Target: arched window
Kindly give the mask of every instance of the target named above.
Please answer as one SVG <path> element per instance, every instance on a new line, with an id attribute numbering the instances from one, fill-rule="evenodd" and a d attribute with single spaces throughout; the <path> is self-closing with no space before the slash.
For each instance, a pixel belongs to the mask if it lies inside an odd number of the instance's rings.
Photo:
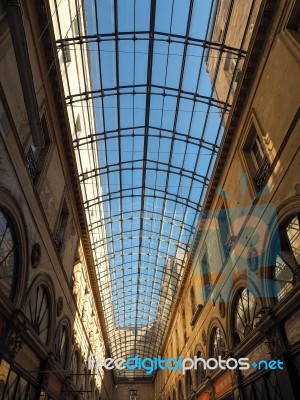
<path id="1" fill-rule="evenodd" d="M 288 219 L 288 221 L 282 225 L 279 230 L 280 248 L 277 252 L 273 277 L 276 282 L 274 295 L 279 301 L 287 294 L 300 279 L 300 213 Z"/>
<path id="2" fill-rule="evenodd" d="M 171 340 L 169 348 L 169 353 L 170 351 L 169 357 L 173 357 L 173 345 Z"/>
<path id="3" fill-rule="evenodd" d="M 137 400 L 138 398 L 137 394 L 137 390 L 135 389 L 131 389 L 130 392 L 129 400 Z"/>
<path id="4" fill-rule="evenodd" d="M 205 377 L 205 371 L 204 367 L 203 362 L 199 361 L 197 363 L 197 367 L 195 372 L 196 376 L 196 386 L 198 387 L 202 382 Z M 199 350 L 196 355 L 197 357 L 197 359 L 203 358 L 202 355 L 202 354 Z"/>
<path id="5" fill-rule="evenodd" d="M 186 322 L 185 309 L 183 309 L 182 312 L 182 328 L 184 337 L 184 341 L 187 342 L 188 339 L 186 329 Z"/>
<path id="6" fill-rule="evenodd" d="M 182 386 L 181 381 L 179 381 L 178 386 L 178 400 L 182 400 L 184 399 L 183 394 Z"/>
<path id="7" fill-rule="evenodd" d="M 257 322 L 260 317 L 260 306 L 253 294 L 247 288 L 243 288 L 238 294 L 234 307 L 234 341 L 235 345 L 239 344 L 242 341 L 247 337 L 254 328 Z"/>
<path id="8" fill-rule="evenodd" d="M 0 209 L 0 286 L 1 292 L 5 295 L 12 301 L 15 293 L 15 284 L 17 280 L 18 250 L 18 243 L 14 224 L 8 213 L 1 208 Z"/>
<path id="9" fill-rule="evenodd" d="M 179 340 L 178 331 L 176 328 L 175 333 L 175 339 L 176 343 L 175 345 L 176 349 L 176 353 L 175 357 L 179 357 Z"/>
<path id="10" fill-rule="evenodd" d="M 89 399 L 91 400 L 95 400 L 95 387 L 93 378 L 91 378 L 89 382 L 89 387 L 86 389 L 91 391 L 90 394 Z"/>
<path id="11" fill-rule="evenodd" d="M 77 350 L 75 352 L 74 350 L 71 361 L 71 365 L 72 381 L 75 385 L 77 385 L 79 369 L 79 354 Z"/>
<path id="12" fill-rule="evenodd" d="M 92 398 L 92 385 L 91 387 L 92 381 L 91 376 L 89 370 L 86 368 L 84 368 L 84 389 L 86 392 L 85 398 L 88 400 L 91 400 Z"/>
<path id="13" fill-rule="evenodd" d="M 186 391 L 187 396 L 190 396 L 193 390 L 193 385 L 192 376 L 190 370 L 187 370 L 186 373 L 185 377 Z"/>
<path id="14" fill-rule="evenodd" d="M 192 315 L 193 317 L 196 311 L 196 305 L 195 296 L 194 287 L 192 286 L 190 290 L 190 295 L 191 307 Z"/>
<path id="15" fill-rule="evenodd" d="M 219 356 L 223 358 L 225 355 L 225 341 L 221 329 L 217 327 L 215 327 L 212 332 L 211 337 L 211 357 L 216 358 L 220 357 Z"/>
<path id="16" fill-rule="evenodd" d="M 44 285 L 38 285 L 32 293 L 26 306 L 25 311 L 26 316 L 30 320 L 32 327 L 42 343 L 46 345 L 48 340 L 49 333 L 50 327 L 50 316 L 49 299 L 47 290 Z"/>
<path id="17" fill-rule="evenodd" d="M 67 332 L 67 328 L 65 324 L 61 324 L 58 328 L 56 334 L 55 339 L 54 354 L 60 364 L 61 364 L 64 368 L 66 364 L 68 345 Z"/>
<path id="18" fill-rule="evenodd" d="M 175 388 L 173 391 L 173 396 L 172 400 L 177 400 Z"/>

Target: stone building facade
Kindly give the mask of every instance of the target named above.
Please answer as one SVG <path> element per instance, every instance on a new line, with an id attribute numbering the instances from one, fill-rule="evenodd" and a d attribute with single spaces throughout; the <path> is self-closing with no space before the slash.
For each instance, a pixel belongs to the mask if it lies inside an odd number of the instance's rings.
<path id="1" fill-rule="evenodd" d="M 72 134 L 64 101 L 62 76 L 60 72 L 60 59 L 57 55 L 50 8 L 45 2 L 18 1 L 0 1 L 0 221 L 1 225 L 0 280 L 0 339 L 1 343 L 0 360 L 0 399 L 111 399 L 113 387 L 112 375 L 108 372 L 87 370 L 87 361 L 90 353 L 106 356 L 108 351 L 99 310 L 99 295 L 95 290 L 95 277 L 91 273 L 91 258 L 88 248 L 89 239 L 85 231 L 85 221 L 78 179 L 75 170 L 75 155 L 70 150 L 70 139 Z"/>
<path id="2" fill-rule="evenodd" d="M 188 265 L 189 271 L 185 277 L 167 336 L 162 357 L 203 358 L 220 357 L 226 359 L 247 357 L 251 363 L 250 368 L 245 370 L 205 369 L 203 363 L 183 374 L 182 371 L 159 371 L 155 380 L 156 398 L 169 400 L 182 399 L 295 399 L 299 397 L 299 389 L 296 383 L 299 378 L 299 353 L 300 337 L 299 250 L 300 246 L 299 215 L 300 208 L 299 119 L 299 63 L 300 59 L 299 20 L 299 1 L 263 2 L 257 16 L 257 23 L 253 28 L 253 34 L 236 89 L 233 108 L 229 114 L 223 142 L 205 204 L 203 219 L 199 221 Z M 221 94 L 226 81 L 226 70 L 216 83 L 215 90 Z M 271 359 L 284 363 L 283 370 L 266 366 Z M 208 63 L 209 72 L 214 75 L 214 67 Z M 251 365 L 260 360 L 267 362 L 256 366 Z"/>

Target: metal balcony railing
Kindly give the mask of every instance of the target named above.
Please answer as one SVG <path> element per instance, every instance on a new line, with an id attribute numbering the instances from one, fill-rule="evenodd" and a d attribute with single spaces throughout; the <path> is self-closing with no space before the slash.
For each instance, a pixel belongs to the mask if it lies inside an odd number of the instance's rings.
<path id="1" fill-rule="evenodd" d="M 270 169 L 271 165 L 269 160 L 267 156 L 265 155 L 262 161 L 254 178 L 254 180 L 258 189 L 261 189 L 264 185 L 270 173 Z"/>
<path id="2" fill-rule="evenodd" d="M 33 182 L 34 184 L 39 174 L 39 170 L 36 161 L 34 152 L 31 146 L 30 147 L 26 156 L 27 167 L 30 175 Z"/>

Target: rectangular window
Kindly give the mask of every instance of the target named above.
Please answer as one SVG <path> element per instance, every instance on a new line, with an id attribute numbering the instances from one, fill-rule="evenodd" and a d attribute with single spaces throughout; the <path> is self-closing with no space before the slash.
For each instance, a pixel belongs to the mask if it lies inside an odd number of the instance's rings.
<path id="1" fill-rule="evenodd" d="M 270 168 L 271 164 L 265 148 L 253 122 L 250 127 L 247 139 L 244 148 L 244 152 L 248 169 L 257 189 L 260 190 L 265 184 L 270 173 Z"/>
<path id="2" fill-rule="evenodd" d="M 28 170 L 33 183 L 35 183 L 36 182 L 39 175 L 39 171 L 36 160 L 37 158 L 37 154 L 36 156 L 37 151 L 36 147 L 32 144 L 31 144 L 28 151 L 26 155 L 26 161 Z"/>
<path id="3" fill-rule="evenodd" d="M 294 38 L 300 43 L 300 0 L 296 0 L 289 19 L 287 24 L 287 28 Z"/>
<path id="4" fill-rule="evenodd" d="M 226 53 L 226 56 L 224 64 L 224 70 L 227 71 L 229 70 L 231 59 L 231 55 L 230 53 Z"/>
<path id="5" fill-rule="evenodd" d="M 241 71 L 239 67 L 237 66 L 237 62 L 236 58 L 231 58 L 230 62 L 229 67 L 230 72 L 233 78 L 233 82 L 237 84 L 240 78 Z"/>
<path id="6" fill-rule="evenodd" d="M 33 143 L 30 144 L 26 155 L 26 159 L 27 167 L 33 183 L 36 184 L 39 176 L 43 169 L 46 160 L 50 145 L 50 136 L 47 122 L 46 117 L 44 112 L 41 118 L 41 122 L 44 139 L 45 144 L 43 148 L 38 148 L 33 145 Z"/>
<path id="7" fill-rule="evenodd" d="M 185 311 L 183 308 L 182 313 L 182 327 L 184 338 L 184 342 L 186 343 L 188 339 L 188 338 L 186 330 L 186 320 Z"/>
<path id="8" fill-rule="evenodd" d="M 138 399 L 137 394 L 137 390 L 133 389 L 130 390 L 130 395 L 129 400 L 136 400 Z"/>
<path id="9" fill-rule="evenodd" d="M 265 150 L 262 144 L 258 135 L 256 135 L 256 136 L 251 147 L 250 152 L 251 155 L 256 168 L 256 173 L 254 177 L 254 180 L 256 185 L 258 189 L 261 189 L 264 185 L 269 175 L 270 166 L 270 162 L 268 158 Z"/>
<path id="10" fill-rule="evenodd" d="M 230 243 L 230 231 L 229 227 L 230 225 L 228 215 L 225 207 L 224 204 L 223 204 L 221 209 L 218 214 L 218 220 L 220 236 L 221 243 L 223 250 L 224 257 L 225 261 L 226 261 L 230 253 L 231 248 Z"/>
<path id="11" fill-rule="evenodd" d="M 54 239 L 55 244 L 59 252 L 61 250 L 64 240 L 67 226 L 69 214 L 67 206 L 66 201 L 64 200 L 61 212 L 59 218 L 57 227 Z"/>
<path id="12" fill-rule="evenodd" d="M 70 62 L 71 62 L 71 53 L 69 48 L 68 45 L 64 45 L 64 47 L 62 49 L 63 53 L 63 57 L 64 61 L 66 64 Z"/>
<path id="13" fill-rule="evenodd" d="M 73 36 L 75 36 L 75 37 L 80 35 L 80 14 L 76 14 L 72 22 L 72 26 Z"/>
<path id="14" fill-rule="evenodd" d="M 204 301 L 208 301 L 209 296 L 212 288 L 211 281 L 210 268 L 207 257 L 207 253 L 205 253 L 202 258 L 201 260 L 201 264 L 202 276 L 204 288 Z"/>
<path id="15" fill-rule="evenodd" d="M 254 162 L 257 169 L 258 170 L 263 161 L 263 160 L 265 156 L 265 152 L 260 140 L 257 134 L 250 149 L 250 153 L 252 157 Z"/>

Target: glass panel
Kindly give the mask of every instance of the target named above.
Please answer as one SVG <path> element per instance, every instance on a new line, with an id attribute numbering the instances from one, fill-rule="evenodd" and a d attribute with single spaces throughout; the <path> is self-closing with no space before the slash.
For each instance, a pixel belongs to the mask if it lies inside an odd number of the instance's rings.
<path id="1" fill-rule="evenodd" d="M 223 133 L 225 109 L 230 110 L 230 104 L 219 100 L 206 68 L 208 62 L 220 63 L 224 53 L 218 42 L 210 43 L 210 33 L 218 1 L 146 0 L 87 0 L 85 4 L 87 29 L 76 43 L 78 64 L 86 68 L 79 84 L 72 84 L 75 77 L 65 70 L 68 106 L 71 115 L 78 115 L 78 104 L 90 110 L 89 118 L 82 118 L 82 126 L 86 125 L 81 137 L 74 141 L 78 168 L 81 173 L 81 182 L 99 286 L 113 358 L 126 357 L 137 354 L 141 357 L 156 357 L 163 342 L 163 334 L 166 330 L 173 303 L 183 272 L 183 268 L 195 230 Z M 245 51 L 232 48 L 232 57 L 238 61 Z M 124 371 L 122 377 L 137 376 L 143 372 Z M 53 9 L 61 26 L 65 20 Z M 229 23 L 231 13 L 225 13 L 224 24 Z M 222 93 L 222 99 L 230 99 L 229 86 L 228 93 Z M 108 254 L 105 259 L 98 254 Z M 244 34 L 249 30 L 245 25 Z"/>
<path id="2" fill-rule="evenodd" d="M 14 283 L 16 279 L 16 275 L 17 251 L 17 244 L 15 232 L 13 223 L 5 212 L 0 208 L 0 288 L 2 292 L 11 299 L 12 299 L 14 292 Z"/>
<path id="3" fill-rule="evenodd" d="M 48 295 L 46 289 L 42 286 L 38 286 L 34 291 L 31 296 L 26 306 L 25 313 L 27 317 L 30 321 L 35 332 L 38 336 L 42 343 L 47 344 L 48 335 L 49 331 L 49 323 L 50 319 L 49 304 Z"/>
<path id="4" fill-rule="evenodd" d="M 300 227 L 299 214 L 298 214 L 290 219 L 288 223 L 284 224 L 280 229 L 280 245 L 281 249 L 279 254 L 277 254 L 275 262 L 274 275 L 273 275 L 276 282 L 275 291 L 274 295 L 276 296 L 278 301 L 284 298 L 292 289 L 296 282 L 300 281 L 300 272 L 299 268 L 300 256 Z"/>
<path id="5" fill-rule="evenodd" d="M 17 389 L 19 377 L 14 371 L 10 371 L 10 372 L 6 386 L 5 392 L 3 398 L 3 400 L 14 400 L 15 398 L 15 394 Z"/>
<path id="6" fill-rule="evenodd" d="M 287 226 L 286 229 L 287 234 L 290 244 L 292 252 L 295 258 L 298 265 L 300 265 L 300 215 L 296 215 Z"/>
<path id="7" fill-rule="evenodd" d="M 211 357 L 216 358 L 220 357 L 223 358 L 225 354 L 225 343 L 222 331 L 221 332 L 220 328 L 214 328 L 211 338 Z"/>
<path id="8" fill-rule="evenodd" d="M 246 338 L 251 332 L 254 328 L 260 318 L 260 307 L 254 296 L 252 294 L 248 289 L 243 289 L 239 294 L 237 300 L 235 304 L 234 323 L 234 340 L 236 345 Z"/>
<path id="9" fill-rule="evenodd" d="M 66 362 L 67 352 L 67 342 L 68 344 L 67 337 L 66 325 L 61 325 L 58 329 L 56 335 L 54 352 L 55 356 L 62 366 L 64 367 Z"/>

